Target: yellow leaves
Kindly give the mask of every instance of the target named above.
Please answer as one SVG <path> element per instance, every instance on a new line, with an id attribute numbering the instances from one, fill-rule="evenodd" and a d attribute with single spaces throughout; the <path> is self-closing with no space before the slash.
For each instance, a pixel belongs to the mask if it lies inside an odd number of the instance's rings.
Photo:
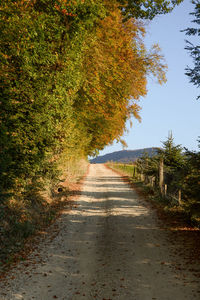
<path id="1" fill-rule="evenodd" d="M 119 141 L 123 147 L 123 149 L 127 148 L 128 146 L 126 142 L 124 141 L 126 140 L 120 139 L 119 140 Z"/>
<path id="2" fill-rule="evenodd" d="M 106 145 L 111 143 L 117 138 L 119 141 L 124 132 L 127 120 L 132 116 L 141 122 L 140 113 L 141 108 L 138 104 L 140 97 L 146 95 L 147 76 L 150 74 L 156 77 L 160 83 L 165 82 L 165 66 L 163 62 L 163 58 L 158 47 L 154 45 L 149 54 L 145 48 L 143 41 L 145 33 L 145 28 L 142 22 L 130 18 L 127 22 L 123 22 L 122 17 L 115 0 L 103 0 L 108 12 L 106 17 L 98 22 L 94 32 L 90 32 L 85 43 L 85 47 L 83 65 L 84 78 L 81 91 L 77 100 L 74 105 L 76 111 L 80 122 L 87 124 L 88 132 L 92 133 L 91 149 L 101 149 Z"/>
<path id="3" fill-rule="evenodd" d="M 0 53 L 0 55 L 2 55 L 5 59 L 9 59 L 11 57 L 7 55 L 8 54 Z"/>
<path id="4" fill-rule="evenodd" d="M 160 48 L 158 44 L 154 44 L 151 49 L 149 54 L 148 55 L 147 59 L 146 57 L 147 72 L 151 74 L 155 77 L 157 78 L 159 84 L 162 84 L 166 82 L 166 76 L 167 66 L 164 60 L 164 58 L 161 52 Z"/>
<path id="5" fill-rule="evenodd" d="M 84 65 L 87 66 L 86 71 L 86 78 L 83 86 L 84 94 L 88 101 L 81 102 L 82 108 L 82 116 L 87 119 L 91 127 L 98 128 L 98 136 L 95 140 L 96 146 L 113 142 L 114 139 L 119 139 L 125 129 L 126 120 L 133 115 L 139 120 L 139 106 L 135 104 L 131 106 L 132 98 L 139 99 L 140 95 L 144 95 L 146 91 L 145 68 L 142 67 L 142 61 L 136 50 L 132 47 L 133 39 L 142 28 L 138 29 L 134 21 L 123 23 L 120 11 L 116 8 L 103 20 L 102 20 L 97 28 L 95 37 L 91 37 L 91 42 L 87 40 L 89 47 L 86 48 Z"/>

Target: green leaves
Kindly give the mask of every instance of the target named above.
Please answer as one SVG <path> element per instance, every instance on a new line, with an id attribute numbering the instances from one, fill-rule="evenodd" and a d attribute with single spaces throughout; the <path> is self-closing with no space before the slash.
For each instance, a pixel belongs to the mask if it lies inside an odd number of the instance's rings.
<path id="1" fill-rule="evenodd" d="M 171 12 L 175 6 L 180 4 L 183 0 L 174 0 L 170 1 L 166 0 L 147 0 L 149 1 L 143 0 L 117 0 L 117 2 L 119 2 L 120 7 L 122 10 L 125 20 L 132 17 L 136 18 L 149 19 L 153 19 L 156 15 L 161 14 L 165 14 Z"/>

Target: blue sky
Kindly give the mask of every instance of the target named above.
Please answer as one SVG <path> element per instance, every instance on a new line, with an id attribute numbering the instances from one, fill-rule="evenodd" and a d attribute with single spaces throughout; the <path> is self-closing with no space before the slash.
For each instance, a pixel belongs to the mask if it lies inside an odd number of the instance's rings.
<path id="1" fill-rule="evenodd" d="M 145 43 L 148 49 L 153 43 L 158 43 L 161 48 L 168 66 L 167 79 L 167 83 L 161 86 L 153 79 L 149 77 L 148 88 L 148 93 L 146 97 L 142 99 L 140 103 L 142 107 L 141 115 L 142 119 L 141 123 L 133 119 L 133 125 L 131 129 L 128 124 L 129 132 L 123 136 L 128 146 L 128 150 L 150 147 L 162 147 L 161 141 L 166 140 L 169 131 L 172 131 L 175 143 L 180 144 L 192 150 L 198 150 L 197 139 L 200 134 L 200 99 L 198 102 L 196 98 L 200 93 L 198 88 L 189 82 L 189 78 L 184 74 L 186 65 L 193 66 L 192 61 L 188 52 L 184 48 L 186 44 L 185 41 L 187 39 L 193 42 L 197 42 L 197 38 L 187 37 L 184 32 L 179 32 L 187 27 L 196 26 L 191 23 L 193 17 L 188 13 L 193 12 L 194 8 L 190 0 L 186 0 L 176 8 L 170 14 L 158 16 L 146 26 L 147 34 L 145 39 Z M 115 143 L 107 147 L 99 153 L 101 155 L 115 151 L 123 150 L 120 144 Z"/>

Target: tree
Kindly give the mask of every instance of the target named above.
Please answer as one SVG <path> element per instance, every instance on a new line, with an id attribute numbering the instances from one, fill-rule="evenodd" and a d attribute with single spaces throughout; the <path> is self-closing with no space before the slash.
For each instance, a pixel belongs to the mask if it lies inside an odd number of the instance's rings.
<path id="1" fill-rule="evenodd" d="M 86 50 L 83 63 L 85 74 L 83 84 L 74 103 L 74 107 L 76 112 L 79 123 L 83 123 L 83 127 L 87 128 L 88 133 L 92 138 L 89 148 L 89 154 L 97 149 L 103 149 L 105 145 L 112 143 L 116 138 L 118 141 L 123 134 L 125 129 L 126 121 L 133 115 L 136 119 L 140 120 L 139 112 L 140 108 L 138 102 L 141 96 L 146 95 L 146 86 L 148 74 L 153 74 L 158 80 L 161 83 L 165 81 L 165 71 L 166 67 L 163 61 L 163 57 L 155 45 L 148 54 L 142 41 L 145 31 L 142 23 L 131 19 L 124 23 L 119 9 L 115 6 L 110 4 L 106 7 L 109 11 L 107 17 L 100 21 L 94 35 L 88 36 Z"/>
<path id="2" fill-rule="evenodd" d="M 164 159 L 164 165 L 168 167 L 172 168 L 175 170 L 181 168 L 184 163 L 183 149 L 181 145 L 175 145 L 174 143 L 174 139 L 171 131 L 166 141 L 162 142 L 163 146 L 163 148 L 158 150 L 159 155 Z"/>
<path id="3" fill-rule="evenodd" d="M 186 148 L 186 166 L 184 172 L 185 173 L 184 180 L 184 195 L 186 200 L 189 205 L 193 205 L 197 208 L 196 204 L 198 204 L 198 209 L 200 213 L 200 200 L 199 196 L 200 192 L 200 151 L 190 151 Z M 199 145 L 198 146 L 200 150 L 200 138 L 198 141 Z"/>
<path id="4" fill-rule="evenodd" d="M 168 189 L 169 191 L 174 192 L 181 188 L 183 180 L 184 174 L 183 170 L 185 165 L 185 156 L 183 152 L 183 149 L 181 145 L 175 145 L 174 143 L 174 139 L 172 135 L 172 132 L 170 132 L 167 140 L 163 142 L 163 148 L 158 150 L 159 158 L 160 156 L 163 160 L 164 164 L 164 171 L 165 183 L 168 184 Z"/>
<path id="5" fill-rule="evenodd" d="M 0 75 L 1 86 L 0 119 L 1 126 L 0 137 L 0 190 L 5 190 L 17 185 L 17 189 L 31 182 L 33 178 L 43 178 L 48 175 L 51 179 L 55 172 L 55 168 L 62 154 L 66 157 L 80 154 L 88 143 L 88 137 L 85 136 L 77 125 L 73 107 L 73 102 L 82 80 L 83 74 L 80 70 L 83 54 L 84 44 L 89 32 L 96 23 L 98 19 L 103 17 L 103 6 L 98 0 L 94 3 L 77 1 L 69 7 L 58 7 L 59 1 L 38 0 L 34 1 L 19 0 L 14 2 L 9 0 L 4 0 L 1 5 L 0 39 L 1 43 L 0 54 L 1 58 Z"/>
<path id="6" fill-rule="evenodd" d="M 149 1 L 143 0 L 117 0 L 119 3 L 121 9 L 124 16 L 125 20 L 132 17 L 136 18 L 149 19 L 153 19 L 156 15 L 161 14 L 165 14 L 171 12 L 175 6 L 180 4 L 183 0 L 174 0 L 170 1 L 166 0 L 147 0 Z"/>
<path id="7" fill-rule="evenodd" d="M 126 126 L 126 121 L 132 116 L 139 120 L 139 99 L 146 94 L 146 84 L 148 74 L 153 74 L 161 84 L 165 79 L 165 64 L 157 46 L 154 46 L 150 52 L 146 51 L 143 41 L 145 30 L 142 22 L 134 19 L 128 19 L 125 23 L 117 0 L 73 1 L 61 0 L 6 0 L 1 2 L 0 7 L 2 17 L 0 23 L 0 55 L 1 61 L 0 70 L 1 92 L 0 113 L 0 184 L 1 190 L 21 190 L 37 179 L 52 178 L 57 174 L 57 167 L 62 159 L 91 154 L 101 149 L 115 140 L 119 140 L 123 134 Z"/>
<path id="8" fill-rule="evenodd" d="M 198 87 L 200 87 L 200 46 L 192 44 L 191 42 L 187 40 L 187 42 L 186 40 L 187 46 L 184 48 L 189 51 L 194 63 L 194 67 L 193 68 L 189 67 L 186 68 L 186 72 L 185 74 L 190 78 L 190 82 L 197 86 Z M 200 5 L 199 0 L 194 0 L 191 2 L 195 5 L 194 12 L 190 13 L 191 15 L 195 17 L 195 18 L 192 22 L 199 26 L 200 24 Z M 197 28 L 191 27 L 184 30 L 188 36 L 200 36 L 200 28 Z M 197 98 L 198 100 L 200 97 L 199 95 Z"/>

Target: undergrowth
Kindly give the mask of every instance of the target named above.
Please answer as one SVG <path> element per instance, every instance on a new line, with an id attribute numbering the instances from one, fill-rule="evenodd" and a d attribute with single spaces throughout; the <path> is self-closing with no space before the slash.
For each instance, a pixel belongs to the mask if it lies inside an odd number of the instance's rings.
<path id="1" fill-rule="evenodd" d="M 38 233 L 53 222 L 61 210 L 67 203 L 70 192 L 70 185 L 80 180 L 87 170 L 88 162 L 82 159 L 83 160 L 69 161 L 64 165 L 60 165 L 60 171 L 62 171 L 62 177 L 52 180 L 47 180 L 40 186 L 32 184 L 27 190 L 23 190 L 16 192 L 8 198 L 0 202 L 0 244 L 1 245 L 0 252 L 0 273 L 4 271 L 11 264 L 15 261 L 16 253 L 23 249 L 25 243 L 28 238 Z"/>

